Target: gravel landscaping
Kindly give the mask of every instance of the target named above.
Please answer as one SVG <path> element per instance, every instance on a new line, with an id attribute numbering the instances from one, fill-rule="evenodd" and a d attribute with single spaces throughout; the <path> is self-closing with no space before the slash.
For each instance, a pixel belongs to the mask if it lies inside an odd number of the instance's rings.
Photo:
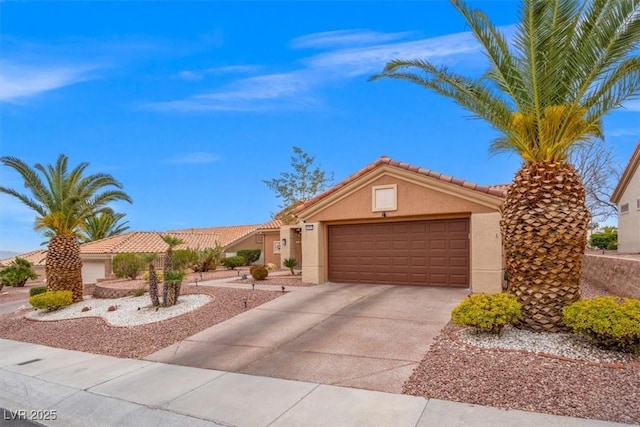
<path id="1" fill-rule="evenodd" d="M 202 294 L 209 295 L 213 299 L 200 308 L 170 319 L 133 327 L 120 327 L 108 325 L 104 319 L 95 317 L 45 322 L 27 319 L 23 316 L 30 311 L 25 310 L 0 316 L 0 337 L 15 340 L 92 353 L 131 358 L 141 358 L 214 325 L 283 295 L 282 292 L 185 285 L 182 289 L 183 295 Z M 92 305 L 94 300 L 87 300 L 80 304 Z M 243 306 L 246 297 L 248 307 Z"/>
<path id="2" fill-rule="evenodd" d="M 554 334 L 534 333 L 507 327 L 500 336 L 475 333 L 470 329 L 448 324 L 435 339 L 429 351 L 403 387 L 403 392 L 407 394 L 511 409 L 515 409 L 633 424 L 640 424 L 640 356 L 602 350 L 593 346 L 586 340 L 571 334 Z M 583 285 L 582 294 L 584 298 L 608 294 L 602 290 Z"/>

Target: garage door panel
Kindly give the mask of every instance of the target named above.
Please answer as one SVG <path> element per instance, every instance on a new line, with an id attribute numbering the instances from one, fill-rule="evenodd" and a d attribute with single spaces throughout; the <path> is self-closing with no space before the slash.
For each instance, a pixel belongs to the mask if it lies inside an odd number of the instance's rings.
<path id="1" fill-rule="evenodd" d="M 467 287 L 469 283 L 469 243 L 468 239 L 469 225 L 468 219 L 417 221 L 390 223 L 356 224 L 329 226 L 328 232 L 329 252 L 329 280 L 336 281 L 391 284 L 405 284 Z"/>

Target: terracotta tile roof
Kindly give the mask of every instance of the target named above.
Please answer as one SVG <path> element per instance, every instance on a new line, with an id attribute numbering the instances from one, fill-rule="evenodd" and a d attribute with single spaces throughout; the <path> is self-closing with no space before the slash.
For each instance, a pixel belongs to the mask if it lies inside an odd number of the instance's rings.
<path id="1" fill-rule="evenodd" d="M 278 219 L 274 219 L 262 225 L 258 228 L 260 230 L 277 229 L 281 228 L 283 224 L 282 220 Z"/>
<path id="2" fill-rule="evenodd" d="M 159 232 L 130 232 L 124 234 L 80 245 L 81 254 L 103 254 L 107 253 L 111 254 L 131 252 L 140 253 L 160 253 L 166 251 L 168 245 L 162 240 L 162 236 L 167 235 L 175 236 L 185 242 L 175 248 L 177 249 L 194 248 L 194 249 L 212 247 L 221 239 L 217 234 L 211 233 Z"/>
<path id="3" fill-rule="evenodd" d="M 640 164 L 640 140 L 635 148 L 627 165 L 626 166 L 624 171 L 620 177 L 619 181 L 611 196 L 610 200 L 614 203 L 619 203 L 622 196 L 625 190 L 631 179 L 638 171 Z"/>
<path id="4" fill-rule="evenodd" d="M 40 249 L 42 250 L 37 250 L 22 254 L 9 258 L 0 261 L 0 265 L 7 266 L 13 262 L 17 257 L 25 259 L 30 262 L 34 266 L 45 266 L 46 250 Z"/>
<path id="5" fill-rule="evenodd" d="M 252 225 L 247 225 L 227 226 L 219 227 L 197 228 L 174 230 L 167 231 L 170 233 L 183 233 L 188 235 L 191 234 L 214 234 L 219 236 L 219 241 L 221 245 L 226 247 L 242 238 L 247 236 L 260 228 L 263 224 L 256 224 Z"/>
<path id="6" fill-rule="evenodd" d="M 505 198 L 507 185 L 483 186 L 427 169 L 390 159 L 389 157 L 383 156 L 370 164 L 324 192 L 307 201 L 295 209 L 296 214 L 297 213 L 327 197 L 342 188 L 373 170 L 381 166 L 387 165 L 417 173 L 429 177 L 476 191 L 499 197 Z"/>

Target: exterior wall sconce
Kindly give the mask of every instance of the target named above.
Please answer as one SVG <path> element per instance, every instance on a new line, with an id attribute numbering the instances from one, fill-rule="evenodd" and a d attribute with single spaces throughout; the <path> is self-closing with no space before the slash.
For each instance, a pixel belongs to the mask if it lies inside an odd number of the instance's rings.
<path id="1" fill-rule="evenodd" d="M 287 242 L 286 238 L 283 238 L 282 241 L 282 246 L 286 246 Z"/>

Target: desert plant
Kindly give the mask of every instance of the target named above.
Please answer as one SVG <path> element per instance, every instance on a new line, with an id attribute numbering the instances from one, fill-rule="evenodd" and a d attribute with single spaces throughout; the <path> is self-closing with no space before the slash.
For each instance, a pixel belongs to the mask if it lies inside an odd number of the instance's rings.
<path id="1" fill-rule="evenodd" d="M 112 268 L 113 272 L 117 278 L 128 278 L 131 280 L 135 280 L 140 272 L 143 270 L 144 262 L 139 254 L 131 253 L 121 253 L 114 256 L 112 263 Z"/>
<path id="2" fill-rule="evenodd" d="M 295 275 L 294 269 L 298 264 L 297 259 L 293 258 L 288 258 L 283 261 L 283 264 L 285 267 L 290 269 L 291 275 Z"/>
<path id="3" fill-rule="evenodd" d="M 452 319 L 455 324 L 471 326 L 483 331 L 494 333 L 499 333 L 506 324 L 515 324 L 521 316 L 521 306 L 513 294 L 501 293 L 491 295 L 483 294 L 474 294 L 465 299 L 456 306 L 452 312 Z"/>
<path id="4" fill-rule="evenodd" d="M 558 331 L 562 329 L 562 309 L 579 299 L 582 261 L 590 215 L 585 203 L 585 191 L 581 178 L 569 160 L 570 153 L 598 138 L 603 138 L 603 118 L 640 92 L 640 61 L 636 49 L 640 41 L 640 17 L 638 0 L 593 1 L 563 0 L 521 0 L 520 21 L 510 36 L 490 22 L 486 14 L 470 7 L 462 0 L 453 0 L 452 4 L 466 21 L 488 60 L 489 69 L 475 77 L 467 77 L 424 59 L 394 60 L 387 63 L 382 72 L 372 78 L 393 78 L 412 82 L 450 99 L 493 127 L 498 135 L 489 148 L 494 152 L 510 152 L 521 156 L 522 164 L 507 192 L 501 211 L 501 232 L 509 276 L 508 291 L 515 295 L 523 306 L 522 325 L 533 330 Z"/>
<path id="5" fill-rule="evenodd" d="M 193 263 L 191 267 L 194 272 L 205 272 L 215 270 L 220 262 L 220 258 L 223 252 L 223 247 L 219 245 L 214 246 L 216 247 L 207 248 L 201 251 L 197 251 L 197 260 Z"/>
<path id="6" fill-rule="evenodd" d="M 45 309 L 51 311 L 65 307 L 73 303 L 72 298 L 73 296 L 72 291 L 49 291 L 32 296 L 28 299 L 30 304 L 37 309 Z"/>
<path id="7" fill-rule="evenodd" d="M 220 263 L 226 268 L 232 270 L 238 267 L 245 265 L 245 259 L 241 256 L 235 255 L 237 256 L 225 257 L 227 258 L 222 258 Z"/>
<path id="8" fill-rule="evenodd" d="M 166 307 L 174 305 L 178 302 L 178 300 L 180 293 L 181 285 L 185 275 L 183 270 L 172 269 L 174 270 L 166 270 L 164 276 L 163 299 L 163 305 Z"/>
<path id="9" fill-rule="evenodd" d="M 84 220 L 107 208 L 108 204 L 115 201 L 131 201 L 130 197 L 122 191 L 122 185 L 109 174 L 100 173 L 89 175 L 84 174 L 89 163 L 82 163 L 68 171 L 68 157 L 62 153 L 54 165 L 43 166 L 39 162 L 32 168 L 18 158 L 8 156 L 0 158 L 3 164 L 12 168 L 22 176 L 25 187 L 30 190 L 28 194 L 19 193 L 15 190 L 0 186 L 0 192 L 13 196 L 35 212 L 35 230 L 43 232 L 49 240 L 46 258 L 46 271 L 47 289 L 52 290 L 72 290 L 74 302 L 81 301 L 83 297 L 82 263 L 78 239 Z"/>
<path id="10" fill-rule="evenodd" d="M 242 256 L 245 260 L 245 265 L 249 265 L 259 260 L 261 253 L 261 249 L 241 249 L 236 252 L 237 256 Z"/>
<path id="11" fill-rule="evenodd" d="M 609 296 L 599 296 L 592 299 L 583 299 L 566 307 L 563 311 L 565 324 L 576 333 L 586 335 L 597 345 L 604 348 L 635 353 L 640 353 L 640 299 L 621 298 Z"/>
<path id="12" fill-rule="evenodd" d="M 143 279 L 148 281 L 149 287 L 149 292 L 152 305 L 156 307 L 160 305 L 158 290 L 158 285 L 159 277 L 154 265 L 154 262 L 158 255 L 154 253 L 141 254 L 141 260 L 147 264 L 148 271 L 143 273 Z"/>
<path id="13" fill-rule="evenodd" d="M 11 262 L 9 266 L 0 271 L 0 283 L 4 286 L 23 287 L 29 279 L 33 280 L 38 277 L 32 267 L 32 263 L 22 258 L 18 257 L 13 261 Z"/>
<path id="14" fill-rule="evenodd" d="M 47 291 L 46 286 L 38 286 L 30 289 L 29 295 L 32 296 L 33 296 L 44 293 Z"/>
<path id="15" fill-rule="evenodd" d="M 255 280 L 265 280 L 267 277 L 269 273 L 266 267 L 260 266 L 253 266 L 250 272 L 252 276 Z"/>
<path id="16" fill-rule="evenodd" d="M 193 249 L 188 248 L 186 249 L 175 250 L 173 253 L 173 268 L 181 270 L 188 269 L 193 269 L 193 266 L 197 264 L 199 260 L 199 252 Z"/>
<path id="17" fill-rule="evenodd" d="M 276 271 L 278 268 L 276 264 L 272 263 L 268 263 L 267 262 L 266 267 L 269 271 Z"/>

